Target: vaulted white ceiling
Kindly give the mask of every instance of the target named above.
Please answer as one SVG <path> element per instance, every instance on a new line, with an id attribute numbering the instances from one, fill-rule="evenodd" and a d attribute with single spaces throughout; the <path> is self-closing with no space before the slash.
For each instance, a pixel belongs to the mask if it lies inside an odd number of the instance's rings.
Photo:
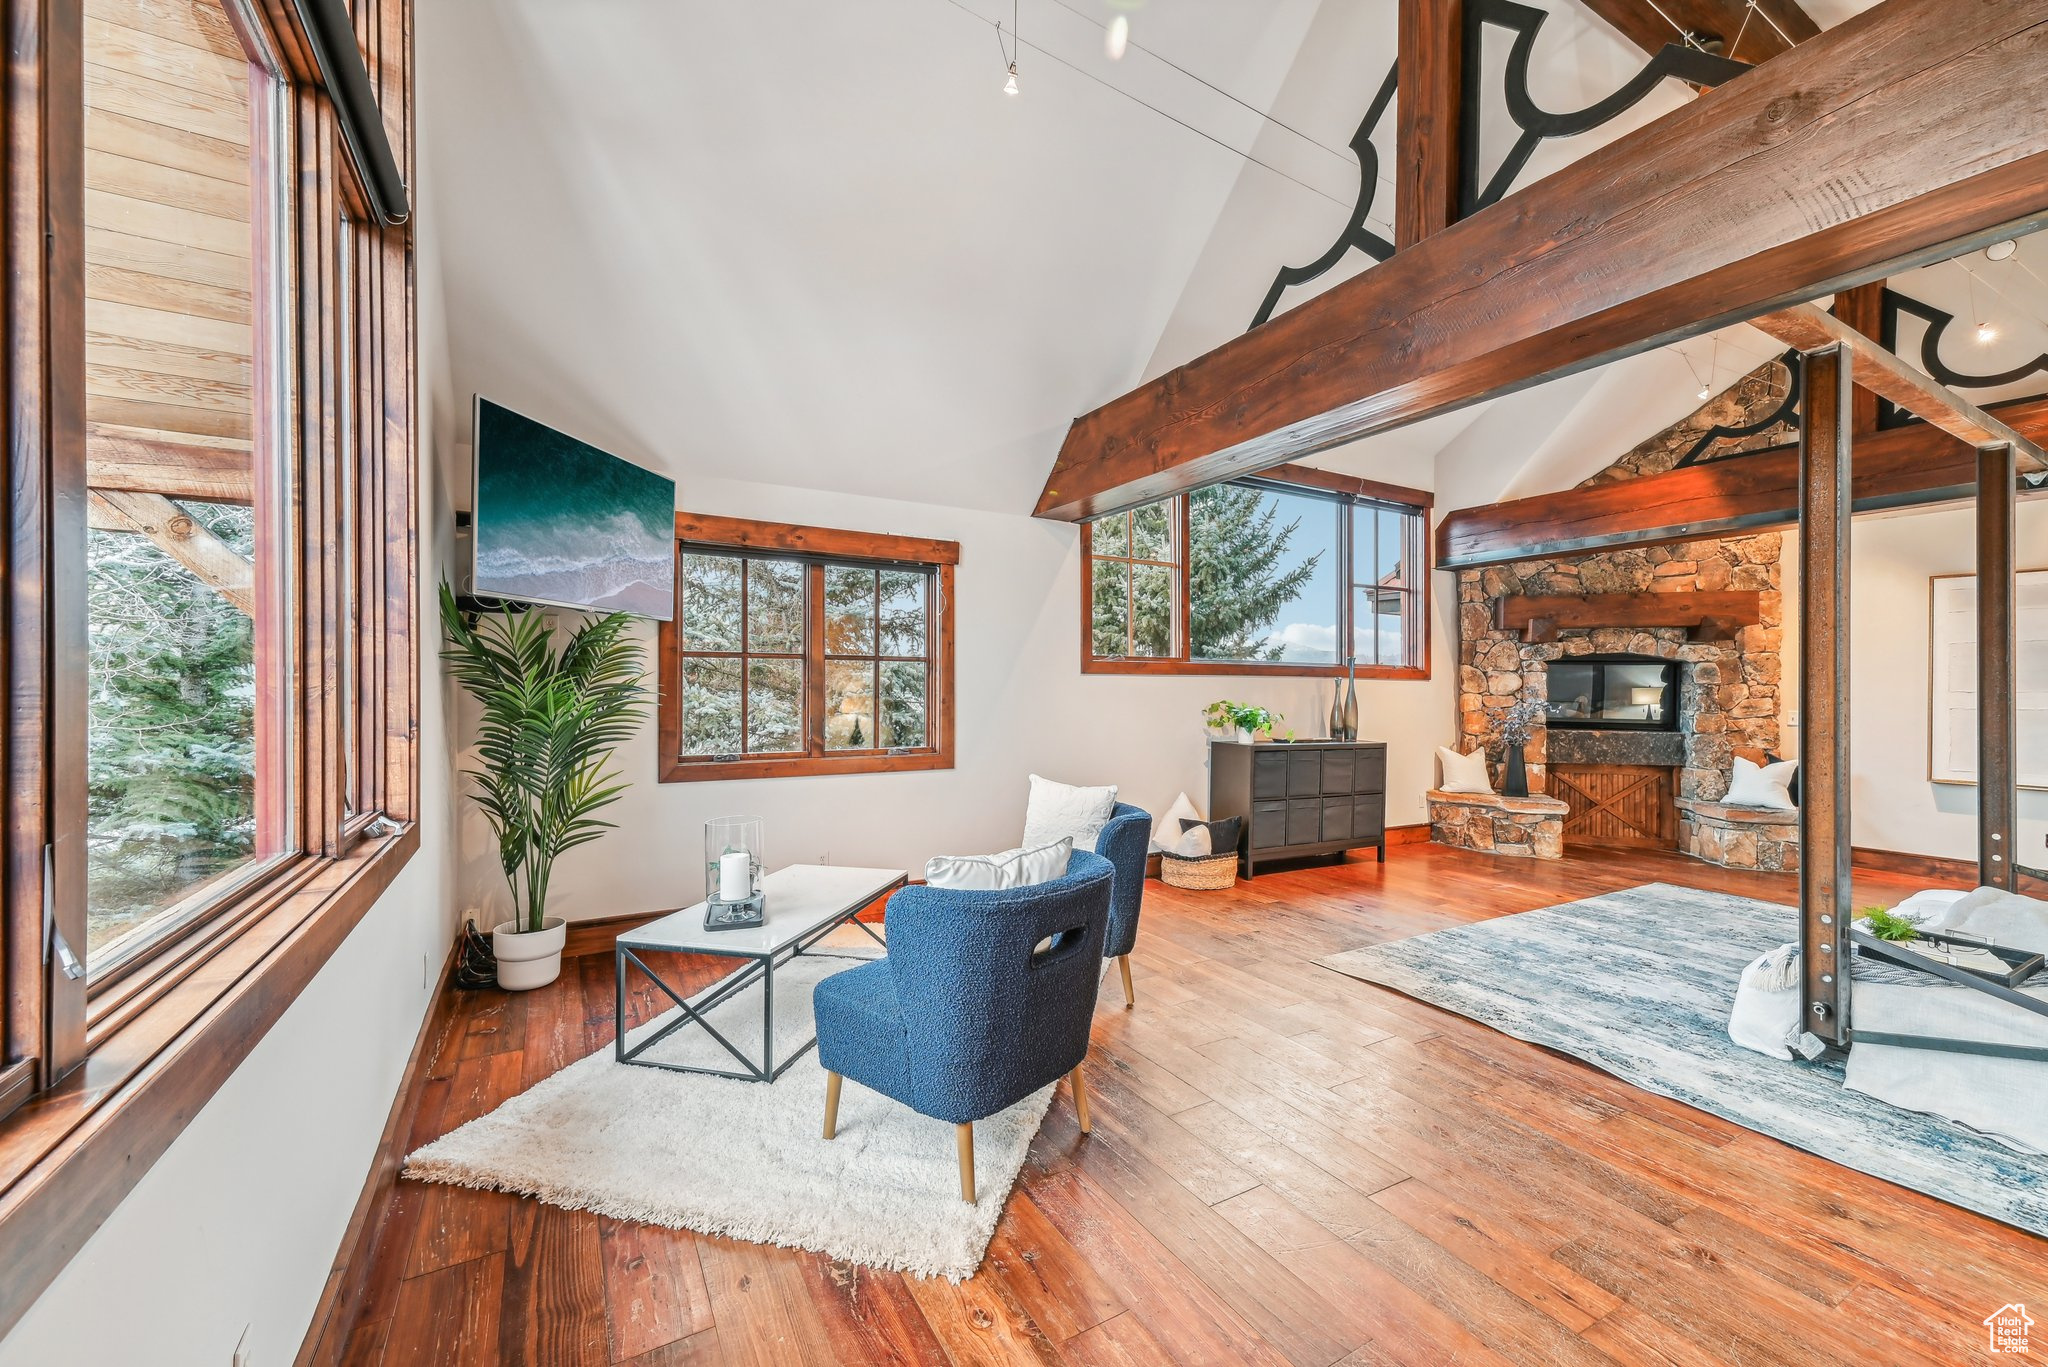
<path id="1" fill-rule="evenodd" d="M 417 16 L 424 168 L 420 196 L 445 303 L 450 382 L 459 402 L 476 390 L 682 480 L 712 475 L 1015 512 L 1029 510 L 1073 417 L 1245 330 L 1277 268 L 1317 257 L 1348 219 L 1359 176 L 1347 142 L 1393 59 L 1394 0 L 789 0 L 773 5 L 684 0 L 427 0 Z M 1773 346 L 1747 329 L 1728 333 L 1716 368 L 1700 339 L 1327 454 L 1318 463 L 1488 497 L 1568 484 L 1692 408 L 1702 372 L 1728 383 Z M 1644 58 L 1573 0 L 1539 0 L 1550 12 L 1531 67 L 1531 94 L 1546 108 L 1575 109 L 1623 84 Z M 1621 121 L 1537 153 L 1524 183 L 1692 97 L 1670 82 Z M 1012 2 L 1023 34 L 1017 97 L 1001 93 L 1011 26 Z M 1134 47 L 1118 62 L 1104 54 L 1104 24 L 1128 15 Z M 1812 0 L 1808 10 L 1830 25 L 1874 0 Z M 1481 157 L 1498 158 L 1509 137 L 1497 106 L 1488 113 Z M 1370 264 L 1358 256 L 1282 302 L 1289 306 Z M 1383 183 L 1372 215 L 1386 230 L 1393 188 Z"/>

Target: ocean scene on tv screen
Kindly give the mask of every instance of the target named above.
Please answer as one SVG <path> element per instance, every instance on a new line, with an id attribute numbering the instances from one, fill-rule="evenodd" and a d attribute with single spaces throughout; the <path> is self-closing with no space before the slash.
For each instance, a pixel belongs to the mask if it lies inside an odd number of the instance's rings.
<path id="1" fill-rule="evenodd" d="M 612 455 L 479 397 L 474 446 L 476 463 L 475 594 L 669 619 L 673 608 L 674 486 L 671 479 Z"/>

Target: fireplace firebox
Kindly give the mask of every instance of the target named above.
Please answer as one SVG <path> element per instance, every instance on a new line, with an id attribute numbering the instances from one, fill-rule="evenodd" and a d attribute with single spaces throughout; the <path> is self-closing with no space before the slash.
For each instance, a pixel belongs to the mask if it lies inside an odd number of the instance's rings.
<path id="1" fill-rule="evenodd" d="M 1589 655 L 1552 660 L 1547 667 L 1548 689 L 1546 721 L 1550 728 L 1577 729 L 1670 731 L 1678 730 L 1677 663 L 1649 655 Z"/>

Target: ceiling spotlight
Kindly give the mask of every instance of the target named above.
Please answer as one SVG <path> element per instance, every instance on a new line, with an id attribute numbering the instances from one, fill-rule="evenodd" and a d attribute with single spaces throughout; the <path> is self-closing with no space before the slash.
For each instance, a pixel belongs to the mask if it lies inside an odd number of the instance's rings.
<path id="1" fill-rule="evenodd" d="M 1709 385 L 1702 385 L 1696 396 L 1698 400 L 1704 402 L 1711 398 L 1711 390 Z"/>
<path id="2" fill-rule="evenodd" d="M 1105 51 L 1108 58 L 1113 61 L 1121 60 L 1127 50 L 1129 38 L 1129 20 L 1125 14 L 1116 14 L 1105 32 Z"/>
<path id="3" fill-rule="evenodd" d="M 2006 240 L 1994 243 L 1985 249 L 1984 254 L 1987 259 L 1996 262 L 2010 258 L 2017 250 L 2017 243 L 2013 240 Z"/>
<path id="4" fill-rule="evenodd" d="M 1019 93 L 1017 78 L 1017 69 L 1016 62 L 1011 62 L 1008 68 L 1008 76 L 1003 89 L 1005 94 L 1013 96 Z"/>
<path id="5" fill-rule="evenodd" d="M 1981 345 L 1987 345 L 1996 339 L 1998 335 L 1997 329 L 1989 322 L 1978 324 L 1975 335 L 1977 342 Z"/>

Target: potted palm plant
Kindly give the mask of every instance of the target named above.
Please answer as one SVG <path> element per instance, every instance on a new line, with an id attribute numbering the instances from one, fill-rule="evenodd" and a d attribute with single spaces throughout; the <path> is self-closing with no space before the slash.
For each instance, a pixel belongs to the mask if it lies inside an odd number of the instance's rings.
<path id="1" fill-rule="evenodd" d="M 482 705 L 477 751 L 482 763 L 464 774 L 498 841 L 500 861 L 512 894 L 514 917 L 493 928 L 500 986 L 519 991 L 543 986 L 557 978 L 566 935 L 564 919 L 547 915 L 549 880 L 557 857 L 614 827 L 594 814 L 617 800 L 626 786 L 608 765 L 616 748 L 633 734 L 643 718 L 645 692 L 639 643 L 628 634 L 631 616 L 618 612 L 585 620 L 557 647 L 555 627 L 538 612 L 509 610 L 466 618 L 444 583 L 440 610 L 449 646 L 443 653 L 454 679 Z"/>

